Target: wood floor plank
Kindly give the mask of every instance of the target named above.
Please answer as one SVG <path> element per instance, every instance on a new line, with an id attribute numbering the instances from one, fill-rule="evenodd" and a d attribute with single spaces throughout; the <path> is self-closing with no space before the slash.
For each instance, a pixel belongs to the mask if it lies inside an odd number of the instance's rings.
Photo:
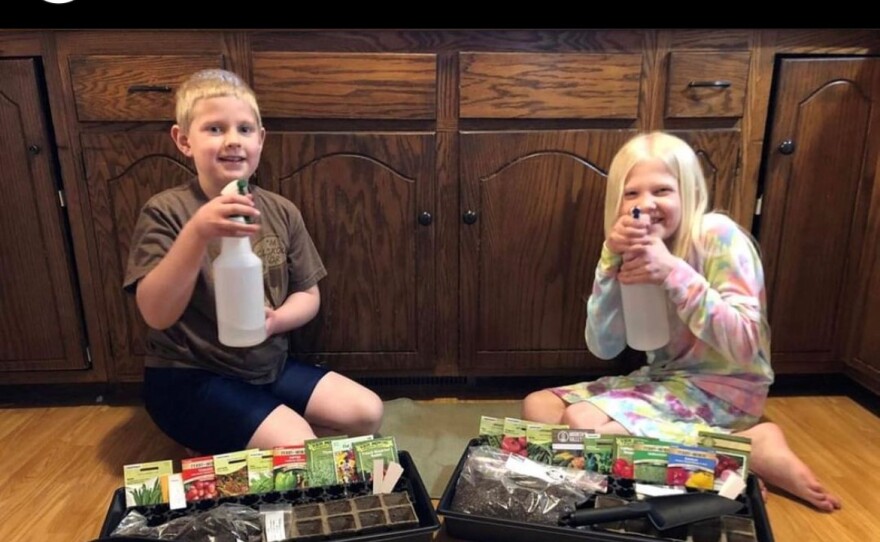
<path id="1" fill-rule="evenodd" d="M 98 535 L 113 491 L 122 484 L 122 466 L 126 464 L 184 457 L 183 449 L 168 439 L 154 426 L 141 406 L 85 405 L 0 409 L 0 509 L 4 518 L 0 525 L 0 540 L 59 542 L 90 541 Z M 844 508 L 833 515 L 820 513 L 784 495 L 772 494 L 766 505 L 777 542 L 865 542 L 875 539 L 880 527 L 880 419 L 851 399 L 841 396 L 770 398 L 766 416 L 782 426 L 793 449 L 810 465 L 828 488 L 844 497 Z M 454 540 L 441 531 L 436 541 Z"/>

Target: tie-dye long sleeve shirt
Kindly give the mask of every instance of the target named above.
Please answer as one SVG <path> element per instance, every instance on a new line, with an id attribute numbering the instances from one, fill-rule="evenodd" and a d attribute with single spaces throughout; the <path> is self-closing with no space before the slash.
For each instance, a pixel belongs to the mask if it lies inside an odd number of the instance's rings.
<path id="1" fill-rule="evenodd" d="M 670 341 L 664 348 L 647 353 L 650 379 L 660 381 L 671 376 L 686 376 L 699 388 L 754 416 L 762 414 L 769 387 L 774 378 L 770 363 L 770 329 L 767 321 L 763 271 L 759 254 L 748 236 L 726 215 L 711 213 L 704 216 L 701 244 L 703 251 L 691 263 L 680 259 L 663 284 L 668 294 L 670 318 Z M 591 353 L 603 359 L 610 359 L 621 353 L 627 343 L 620 294 L 620 284 L 615 277 L 622 259 L 603 246 L 591 295 L 587 305 L 586 341 Z"/>

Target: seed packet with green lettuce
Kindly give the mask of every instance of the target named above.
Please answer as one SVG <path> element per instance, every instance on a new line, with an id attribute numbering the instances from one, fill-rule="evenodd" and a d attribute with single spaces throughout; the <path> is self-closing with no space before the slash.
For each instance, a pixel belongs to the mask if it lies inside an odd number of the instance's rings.
<path id="1" fill-rule="evenodd" d="M 583 444 L 584 450 L 585 470 L 607 475 L 611 474 L 612 460 L 613 462 L 614 439 L 610 436 L 603 436 L 599 434 L 589 434 L 585 436 Z"/>
<path id="2" fill-rule="evenodd" d="M 653 484 L 665 484 L 666 480 L 668 456 L 669 448 L 674 444 L 657 440 L 652 441 L 642 441 L 635 444 L 633 456 L 634 474 L 634 480 Z"/>
<path id="3" fill-rule="evenodd" d="M 354 449 L 357 467 L 361 480 L 367 482 L 372 481 L 373 475 L 373 463 L 375 459 L 382 459 L 385 466 L 393 462 L 398 462 L 398 450 L 394 437 L 389 436 L 366 441 L 358 442 L 354 443 Z"/>
<path id="4" fill-rule="evenodd" d="M 306 453 L 304 445 L 297 445 L 293 446 L 287 446 L 275 447 L 273 450 L 273 462 L 274 486 L 276 491 L 286 491 L 307 486 L 307 466 Z"/>
<path id="5" fill-rule="evenodd" d="M 274 490 L 273 463 L 273 450 L 252 450 L 248 453 L 247 460 L 249 488 L 249 493 L 254 494 L 266 493 Z"/>
<path id="6" fill-rule="evenodd" d="M 634 479 L 634 471 L 633 456 L 635 448 L 635 444 L 638 442 L 654 440 L 647 437 L 616 435 L 614 438 L 614 458 L 611 470 L 611 475 L 624 479 Z"/>
<path id="7" fill-rule="evenodd" d="M 124 478 L 126 507 L 155 505 L 168 502 L 169 493 L 167 480 L 169 475 L 173 473 L 173 465 L 171 460 L 165 460 L 138 464 L 124 465 Z"/>
<path id="8" fill-rule="evenodd" d="M 503 435 L 500 448 L 505 451 L 525 457 L 527 456 L 527 443 L 526 430 L 528 422 L 515 418 L 506 417 L 504 420 Z"/>
<path id="9" fill-rule="evenodd" d="M 495 448 L 500 448 L 503 434 L 504 420 L 500 418 L 487 416 L 481 416 L 479 431 L 479 437 L 480 445 L 486 445 Z"/>
<path id="10" fill-rule="evenodd" d="M 335 468 L 335 482 L 344 484 L 361 481 L 357 467 L 356 456 L 353 448 L 355 443 L 373 440 L 373 435 L 360 436 L 334 440 L 331 445 Z"/>
<path id="11" fill-rule="evenodd" d="M 714 474 L 715 478 L 714 489 L 718 491 L 723 483 L 725 471 L 734 471 L 745 480 L 749 472 L 749 461 L 751 449 L 751 439 L 728 434 L 705 432 L 699 432 L 698 441 L 699 446 L 714 448 L 717 459 Z"/>
<path id="12" fill-rule="evenodd" d="M 313 487 L 318 486 L 331 485 L 336 483 L 336 470 L 333 456 L 332 441 L 348 437 L 347 436 L 341 436 L 307 440 L 304 442 L 306 453 L 309 485 Z"/>
<path id="13" fill-rule="evenodd" d="M 551 446 L 553 454 L 551 461 L 552 465 L 581 470 L 585 469 L 584 449 L 583 442 L 588 435 L 595 434 L 592 430 L 568 429 L 552 429 L 552 442 Z"/>
<path id="14" fill-rule="evenodd" d="M 527 441 L 526 448 L 528 458 L 539 463 L 551 464 L 552 456 L 552 433 L 553 429 L 567 429 L 568 425 L 558 424 L 528 423 L 526 430 L 526 437 Z"/>
<path id="15" fill-rule="evenodd" d="M 237 496 L 247 494 L 249 490 L 247 459 L 248 455 L 252 450 L 245 450 L 222 454 L 214 455 L 214 465 L 216 481 L 216 487 L 219 497 Z"/>

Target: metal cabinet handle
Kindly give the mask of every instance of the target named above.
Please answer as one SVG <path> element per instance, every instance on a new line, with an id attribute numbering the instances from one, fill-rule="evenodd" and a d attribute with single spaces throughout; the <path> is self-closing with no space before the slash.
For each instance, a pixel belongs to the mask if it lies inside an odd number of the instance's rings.
<path id="1" fill-rule="evenodd" d="M 718 80 L 713 81 L 690 81 L 687 86 L 689 88 L 727 88 L 732 85 L 730 81 Z"/>
<path id="2" fill-rule="evenodd" d="M 173 88 L 168 85 L 131 85 L 128 89 L 128 94 L 137 93 L 144 93 L 151 92 L 164 93 L 168 93 L 172 92 Z"/>
<path id="3" fill-rule="evenodd" d="M 462 218 L 464 223 L 470 225 L 474 224 L 477 220 L 477 213 L 472 210 L 468 210 L 463 214 Z"/>

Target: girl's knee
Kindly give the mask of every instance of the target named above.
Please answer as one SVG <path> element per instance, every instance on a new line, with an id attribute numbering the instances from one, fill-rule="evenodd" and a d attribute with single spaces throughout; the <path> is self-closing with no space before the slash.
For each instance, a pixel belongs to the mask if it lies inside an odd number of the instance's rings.
<path id="1" fill-rule="evenodd" d="M 532 392 L 523 399 L 522 406 L 522 415 L 523 419 L 545 423 L 559 423 L 562 417 L 565 407 L 565 405 L 559 397 L 547 390 L 540 390 L 542 391 Z"/>

